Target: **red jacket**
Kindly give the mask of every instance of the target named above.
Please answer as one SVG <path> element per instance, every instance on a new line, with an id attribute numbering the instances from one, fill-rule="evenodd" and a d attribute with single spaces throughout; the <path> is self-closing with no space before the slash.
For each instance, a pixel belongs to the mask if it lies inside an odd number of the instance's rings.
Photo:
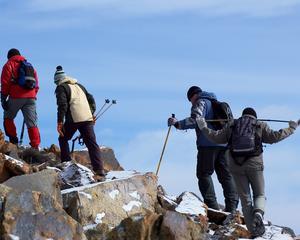
<path id="1" fill-rule="evenodd" d="M 21 60 L 22 61 L 26 59 L 24 57 L 19 55 L 14 55 L 16 56 L 11 57 L 3 67 L 1 77 L 1 92 L 2 94 L 10 96 L 12 98 L 36 98 L 37 93 L 39 89 L 38 79 L 36 71 L 34 71 L 34 73 L 36 81 L 36 88 L 31 90 L 25 89 L 20 86 L 14 82 L 12 80 L 14 75 L 14 78 L 18 78 L 18 72 Z"/>

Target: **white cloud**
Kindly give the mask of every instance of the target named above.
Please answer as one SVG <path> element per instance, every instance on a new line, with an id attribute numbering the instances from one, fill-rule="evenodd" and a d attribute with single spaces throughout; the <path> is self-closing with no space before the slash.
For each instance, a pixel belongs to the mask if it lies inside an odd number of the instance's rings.
<path id="1" fill-rule="evenodd" d="M 62 1 L 54 0 L 50 1 L 40 0 L 31 0 L 29 3 L 30 8 L 39 11 L 51 11 L 77 9 L 86 10 L 91 10 L 114 13 L 118 16 L 119 13 L 132 16 L 140 15 L 161 14 L 169 14 L 175 12 L 192 12 L 204 15 L 223 15 L 238 14 L 257 17 L 278 15 L 285 14 L 293 10 L 293 8 L 300 4 L 299 0 L 287 0 L 283 1 L 279 0 L 212 0 L 172 0 L 168 1 L 152 0 L 134 0 L 130 1 L 118 0 L 66 0 Z"/>

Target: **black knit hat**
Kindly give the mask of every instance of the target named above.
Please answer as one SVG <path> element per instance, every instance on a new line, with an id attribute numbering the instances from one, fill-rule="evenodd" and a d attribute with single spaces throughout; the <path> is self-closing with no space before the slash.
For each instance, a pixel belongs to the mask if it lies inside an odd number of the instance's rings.
<path id="1" fill-rule="evenodd" d="M 7 54 L 7 59 L 9 59 L 14 56 L 17 55 L 21 55 L 18 49 L 13 48 L 9 50 Z"/>
<path id="2" fill-rule="evenodd" d="M 255 117 L 256 119 L 257 117 L 256 111 L 252 108 L 248 107 L 244 109 L 242 113 L 242 115 L 250 115 Z"/>
<path id="3" fill-rule="evenodd" d="M 196 86 L 192 86 L 192 88 L 191 86 L 187 92 L 187 97 L 189 101 L 190 101 L 194 94 L 201 93 L 202 91 L 202 89 L 200 87 Z"/>

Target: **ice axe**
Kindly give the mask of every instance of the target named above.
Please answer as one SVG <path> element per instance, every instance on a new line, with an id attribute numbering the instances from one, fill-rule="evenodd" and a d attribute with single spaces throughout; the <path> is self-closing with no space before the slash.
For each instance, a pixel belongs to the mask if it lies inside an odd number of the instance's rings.
<path id="1" fill-rule="evenodd" d="M 171 124 L 168 128 L 167 136 L 166 137 L 163 147 L 159 162 L 157 168 L 156 172 L 156 176 L 158 176 L 158 174 L 160 167 L 163 156 L 166 146 L 170 132 L 172 126 Z M 175 118 L 175 114 L 172 114 L 172 118 Z"/>

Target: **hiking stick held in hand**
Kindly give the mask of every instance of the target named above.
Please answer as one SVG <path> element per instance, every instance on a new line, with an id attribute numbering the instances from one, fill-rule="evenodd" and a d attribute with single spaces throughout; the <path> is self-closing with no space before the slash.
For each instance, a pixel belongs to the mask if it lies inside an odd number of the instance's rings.
<path id="1" fill-rule="evenodd" d="M 22 145 L 23 141 L 25 126 L 25 120 L 23 120 L 21 132 L 20 138 L 19 145 Z"/>
<path id="2" fill-rule="evenodd" d="M 170 132 L 172 125 L 170 125 L 168 129 L 167 135 L 164 143 L 162 151 L 159 162 L 157 168 L 156 172 L 156 176 L 158 176 L 158 174 L 160 167 L 162 159 L 166 146 Z M 172 114 L 172 118 L 175 118 L 175 114 Z"/>
<path id="3" fill-rule="evenodd" d="M 256 119 L 259 121 L 274 122 L 290 123 L 289 122 L 288 120 L 283 120 L 267 119 Z M 227 122 L 231 120 L 232 119 L 212 119 L 208 120 L 204 120 L 207 122 Z"/>

